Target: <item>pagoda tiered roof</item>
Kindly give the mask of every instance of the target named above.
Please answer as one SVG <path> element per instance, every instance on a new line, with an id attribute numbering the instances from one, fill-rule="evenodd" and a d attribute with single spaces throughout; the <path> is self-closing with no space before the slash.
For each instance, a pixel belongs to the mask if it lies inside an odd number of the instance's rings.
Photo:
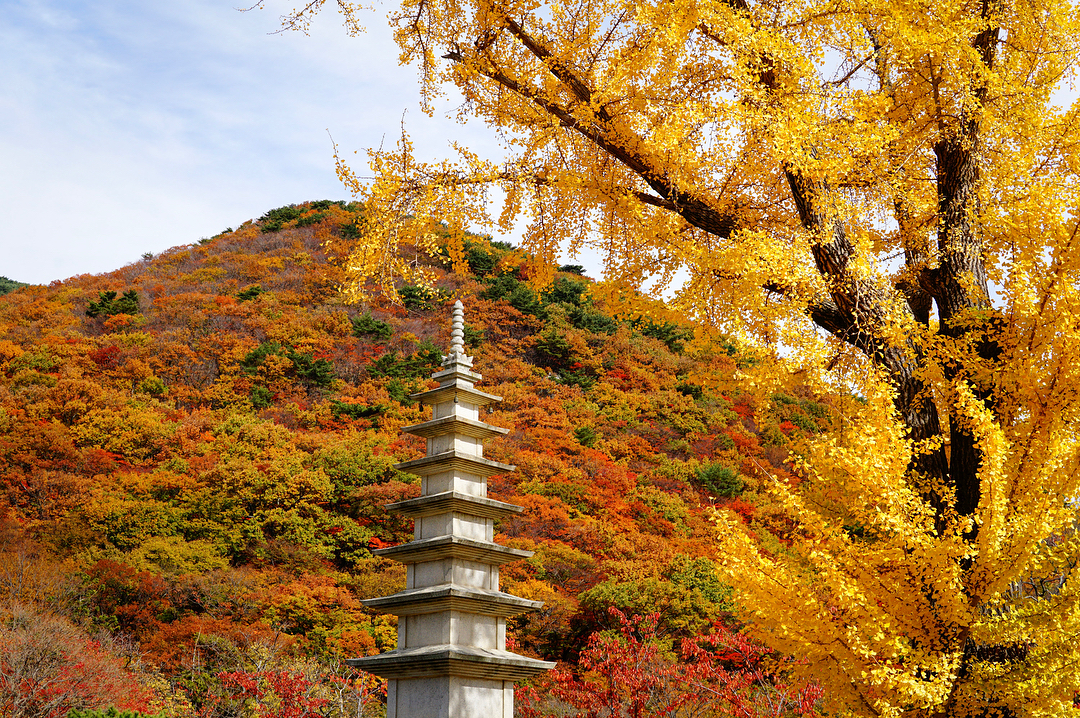
<path id="1" fill-rule="evenodd" d="M 427 646 L 399 649 L 375 656 L 351 659 L 347 662 L 353 666 L 388 679 L 418 678 L 436 675 L 451 675 L 459 677 L 518 681 L 551 669 L 556 664 L 526 657 L 504 650 L 481 648 L 456 644 L 438 644 Z"/>
<path id="2" fill-rule="evenodd" d="M 480 439 L 491 438 L 509 433 L 509 429 L 493 426 L 484 422 L 457 416 L 448 416 L 418 424 L 404 427 L 401 431 L 425 438 L 429 438 L 453 433 Z"/>
<path id="3" fill-rule="evenodd" d="M 523 512 L 522 507 L 504 502 L 455 491 L 446 491 L 387 504 L 385 508 L 390 512 L 410 518 L 418 518 L 448 512 L 458 512 L 480 517 L 496 519 Z"/>
<path id="4" fill-rule="evenodd" d="M 463 386 L 459 380 L 454 383 L 450 383 L 422 392 L 411 394 L 410 397 L 427 405 L 433 405 L 448 401 L 463 401 L 480 406 L 501 402 L 502 397 L 477 390 L 470 386 Z"/>
<path id="5" fill-rule="evenodd" d="M 394 465 L 397 469 L 421 476 L 427 476 L 454 471 L 459 471 L 486 477 L 492 475 L 515 471 L 515 466 L 491 460 L 469 453 L 458 450 L 451 450 Z"/>
<path id="6" fill-rule="evenodd" d="M 399 561 L 405 563 L 415 563 L 452 558 L 489 564 L 497 565 L 530 557 L 534 552 L 503 546 L 493 542 L 483 541 L 452 535 L 445 535 L 426 539 L 421 539 L 394 546 L 370 550 L 374 555 Z"/>
<path id="7" fill-rule="evenodd" d="M 365 606 L 382 613 L 392 613 L 399 616 L 425 614 L 448 610 L 455 610 L 492 616 L 508 617 L 539 609 L 544 602 L 525 599 L 500 591 L 495 591 L 453 584 L 442 584 L 435 586 L 405 590 L 389 596 L 362 600 Z"/>

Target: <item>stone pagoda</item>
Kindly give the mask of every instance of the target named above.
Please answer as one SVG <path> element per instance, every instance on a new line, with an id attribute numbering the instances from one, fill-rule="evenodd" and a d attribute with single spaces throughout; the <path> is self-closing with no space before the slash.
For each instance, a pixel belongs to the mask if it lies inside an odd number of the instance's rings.
<path id="1" fill-rule="evenodd" d="M 414 540 L 404 544 L 372 552 L 406 564 L 406 589 L 396 594 L 363 601 L 369 608 L 398 616 L 398 649 L 379 655 L 348 660 L 348 664 L 388 679 L 387 718 L 513 718 L 513 682 L 547 670 L 556 665 L 505 651 L 507 617 L 539 608 L 543 603 L 524 599 L 499 591 L 499 565 L 531 556 L 531 552 L 506 547 L 493 542 L 494 520 L 522 511 L 521 507 L 486 498 L 487 477 L 515 470 L 513 466 L 483 458 L 483 440 L 509 432 L 479 420 L 479 408 L 502 399 L 474 388 L 481 375 L 472 371 L 472 358 L 465 355 L 463 309 L 460 301 L 454 304 L 450 351 L 433 377 L 440 386 L 412 396 L 433 408 L 432 419 L 403 430 L 426 439 L 426 456 L 395 467 L 421 477 L 421 496 L 389 504 L 387 510 L 414 519 Z"/>

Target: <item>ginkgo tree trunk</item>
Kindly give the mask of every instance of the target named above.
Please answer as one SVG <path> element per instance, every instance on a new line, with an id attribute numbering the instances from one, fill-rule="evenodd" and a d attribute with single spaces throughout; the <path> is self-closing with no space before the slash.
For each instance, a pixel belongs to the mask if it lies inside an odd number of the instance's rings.
<path id="1" fill-rule="evenodd" d="M 1080 53 L 1078 14 L 1068 0 L 400 0 L 390 13 L 403 61 L 417 64 L 424 104 L 452 83 L 465 99 L 462 111 L 490 124 L 505 140 L 507 158 L 487 161 L 463 147 L 452 161 L 416 160 L 406 135 L 395 149 L 371 152 L 372 180 L 363 182 L 340 160 L 338 172 L 366 206 L 362 236 L 349 247 L 349 269 L 358 287 L 411 271 L 395 250 L 402 243 L 434 248 L 430 220 L 444 222 L 452 236 L 467 227 L 510 227 L 524 217 L 526 247 L 545 259 L 589 244 L 605 254 L 608 279 L 625 286 L 685 272 L 675 303 L 709 325 L 785 347 L 790 362 L 825 384 L 839 370 L 869 402 L 846 422 L 845 438 L 825 437 L 799 455 L 806 478 L 797 490 L 775 481 L 773 490 L 800 527 L 789 553 L 768 554 L 724 516 L 729 565 L 754 633 L 772 646 L 806 657 L 836 711 L 881 716 L 1065 715 L 1080 687 L 1080 621 L 1076 587 L 1080 344 L 1080 109 L 1066 93 Z M 284 18 L 285 27 L 302 30 L 326 0 L 315 0 Z M 506 196 L 499 216 L 489 215 L 487 192 L 495 186 Z M 350 31 L 357 32 L 357 6 L 336 0 Z"/>

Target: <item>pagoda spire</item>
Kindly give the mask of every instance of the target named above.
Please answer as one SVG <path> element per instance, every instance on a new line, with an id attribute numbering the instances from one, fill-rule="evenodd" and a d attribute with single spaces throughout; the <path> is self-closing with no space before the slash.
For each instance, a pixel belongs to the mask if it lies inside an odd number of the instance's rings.
<path id="1" fill-rule="evenodd" d="M 459 355 L 464 356 L 464 313 L 463 306 L 460 300 L 456 300 L 453 306 L 452 318 L 450 354 L 444 359 L 444 363 Z M 466 358 L 471 366 L 471 357 L 465 357 Z"/>
<path id="2" fill-rule="evenodd" d="M 464 353 L 464 308 L 459 300 L 453 306 L 450 347 L 440 369 L 431 376 L 440 386 L 412 396 L 432 408 L 432 419 L 402 430 L 427 439 L 426 456 L 395 466 L 421 477 L 421 496 L 387 505 L 387 510 L 414 519 L 414 539 L 407 543 L 371 552 L 406 564 L 406 589 L 393 595 L 362 601 L 368 608 L 398 616 L 398 648 L 380 655 L 347 660 L 349 664 L 388 679 L 387 718 L 513 718 L 513 682 L 553 668 L 553 664 L 506 651 L 506 618 L 539 608 L 542 604 L 499 591 L 499 564 L 526 558 L 533 553 L 506 547 L 493 542 L 494 520 L 523 511 L 521 507 L 487 498 L 487 477 L 515 470 L 513 466 L 483 458 L 483 440 L 509 432 L 479 420 L 479 408 L 502 400 L 475 388 L 482 375 L 472 371 L 472 358 Z"/>

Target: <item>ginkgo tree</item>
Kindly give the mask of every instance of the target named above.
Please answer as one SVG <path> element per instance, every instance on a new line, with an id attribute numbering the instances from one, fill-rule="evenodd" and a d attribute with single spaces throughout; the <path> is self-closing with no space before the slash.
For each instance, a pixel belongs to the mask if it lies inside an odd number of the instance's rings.
<path id="1" fill-rule="evenodd" d="M 767 552 L 721 515 L 731 574 L 754 633 L 776 648 L 807 657 L 833 710 L 884 716 L 1063 715 L 1071 711 L 1080 683 L 1080 619 L 1076 588 L 1080 340 L 1080 106 L 1066 100 L 1080 50 L 1080 21 L 1070 0 L 434 0 L 400 0 L 389 13 L 403 61 L 417 65 L 426 107 L 450 84 L 465 98 L 461 112 L 484 120 L 505 139 L 507 158 L 483 159 L 462 146 L 454 160 L 425 162 L 415 158 L 407 135 L 395 148 L 371 152 L 372 179 L 363 181 L 340 159 L 339 174 L 366 206 L 358 237 L 348 246 L 348 268 L 356 288 L 410 271 L 396 250 L 403 244 L 434 249 L 438 221 L 454 240 L 466 226 L 508 229 L 523 218 L 526 248 L 545 259 L 589 245 L 601 250 L 614 287 L 688 276 L 675 295 L 676 305 L 709 325 L 777 346 L 813 381 L 844 383 L 869 401 L 844 412 L 845 433 L 804 446 L 796 459 L 805 480 L 797 490 L 776 481 L 773 491 L 798 526 L 789 550 Z M 284 17 L 285 28 L 304 29 L 326 0 L 315 0 Z M 350 32 L 359 32 L 357 5 L 337 0 Z M 492 187 L 506 196 L 498 215 L 488 209 Z"/>

